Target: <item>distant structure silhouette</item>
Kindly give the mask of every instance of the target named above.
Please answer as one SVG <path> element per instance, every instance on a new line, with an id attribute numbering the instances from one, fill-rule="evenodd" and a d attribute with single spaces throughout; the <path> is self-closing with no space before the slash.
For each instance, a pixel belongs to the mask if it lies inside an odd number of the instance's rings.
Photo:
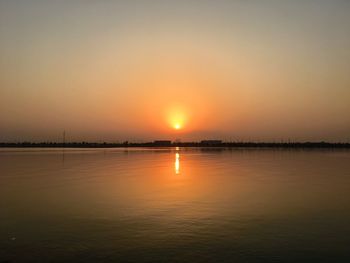
<path id="1" fill-rule="evenodd" d="M 202 140 L 200 143 L 205 146 L 220 146 L 222 144 L 222 140 Z"/>
<path id="2" fill-rule="evenodd" d="M 66 132 L 64 129 L 63 134 L 63 141 L 62 141 L 64 146 L 65 146 L 66 140 Z"/>
<path id="3" fill-rule="evenodd" d="M 153 142 L 154 146 L 170 146 L 172 145 L 172 141 L 170 140 L 156 140 Z"/>
<path id="4" fill-rule="evenodd" d="M 64 133 L 62 142 L 35 142 L 37 143 L 29 142 L 0 142 L 0 147 L 9 147 L 20 148 L 33 147 L 31 148 L 40 147 L 59 147 L 82 148 L 116 148 L 139 147 L 192 147 L 215 148 L 288 148 L 292 149 L 305 148 L 311 149 L 316 148 L 328 148 L 330 149 L 335 148 L 350 149 L 350 143 L 338 142 L 339 143 L 323 142 L 324 141 L 318 142 L 224 142 L 220 140 L 203 140 L 199 142 L 180 142 L 168 140 L 156 140 L 152 142 L 135 143 L 135 142 L 110 143 L 106 142 L 101 143 L 91 142 L 65 142 L 65 133 Z"/>

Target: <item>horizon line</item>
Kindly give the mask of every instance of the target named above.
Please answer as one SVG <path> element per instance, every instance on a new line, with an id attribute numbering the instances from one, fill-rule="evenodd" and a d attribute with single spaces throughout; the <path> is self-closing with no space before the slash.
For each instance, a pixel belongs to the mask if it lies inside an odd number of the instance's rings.
<path id="1" fill-rule="evenodd" d="M 263 142 L 249 141 L 231 141 L 209 140 L 182 142 L 167 140 L 156 140 L 151 142 L 132 142 L 126 141 L 121 143 L 119 142 L 88 142 L 84 141 L 78 142 L 6 142 L 0 142 L 0 148 L 29 148 L 31 147 L 36 148 L 40 147 L 47 148 L 51 147 L 54 148 L 116 148 L 149 147 L 208 147 L 231 148 L 237 147 L 268 148 L 345 148 L 350 149 L 350 142 L 335 142 L 319 141 L 315 142 L 309 141 L 288 141 L 272 142 L 267 141 Z"/>

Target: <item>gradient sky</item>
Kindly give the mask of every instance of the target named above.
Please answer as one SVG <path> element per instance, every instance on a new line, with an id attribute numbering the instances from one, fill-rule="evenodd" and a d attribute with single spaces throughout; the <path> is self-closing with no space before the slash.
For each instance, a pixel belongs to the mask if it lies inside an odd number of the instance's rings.
<path id="1" fill-rule="evenodd" d="M 107 1 L 64 1 L 0 0 L 0 141 L 47 140 L 61 141 L 63 129 L 67 131 L 67 140 L 107 141 L 168 139 L 197 140 L 209 138 L 220 138 L 226 140 L 309 140 L 350 141 L 350 1 L 343 0 L 267 1 L 209 1 L 201 0 L 147 1 L 143 0 Z M 173 130 L 175 123 L 180 123 L 183 129 Z"/>

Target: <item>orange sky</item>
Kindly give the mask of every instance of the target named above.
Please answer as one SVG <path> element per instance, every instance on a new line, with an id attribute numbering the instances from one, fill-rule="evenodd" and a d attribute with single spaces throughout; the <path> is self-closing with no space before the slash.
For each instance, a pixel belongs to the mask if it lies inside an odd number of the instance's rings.
<path id="1" fill-rule="evenodd" d="M 348 141 L 350 137 L 350 79 L 349 75 L 350 45 L 349 17 L 350 3 L 343 1 L 325 1 L 296 3 L 292 1 L 267 1 L 263 4 L 259 1 L 152 1 L 146 5 L 143 1 L 54 2 L 30 1 L 0 3 L 0 31 L 2 38 L 0 49 L 0 141 L 32 141 L 61 140 L 62 131 L 67 130 L 67 140 L 113 141 L 143 141 L 157 139 L 199 140 L 209 138 L 218 138 L 226 140 L 335 140 Z M 177 123 L 182 129 L 173 129 Z"/>

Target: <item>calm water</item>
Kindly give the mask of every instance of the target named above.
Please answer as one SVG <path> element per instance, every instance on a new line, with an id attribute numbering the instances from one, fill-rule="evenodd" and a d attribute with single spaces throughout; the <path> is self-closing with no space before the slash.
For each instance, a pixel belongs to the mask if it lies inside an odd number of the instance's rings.
<path id="1" fill-rule="evenodd" d="M 233 150 L 169 149 L 56 149 L 0 149 L 0 262 L 350 262 L 350 151 L 311 150 L 265 150 L 239 149 Z"/>

